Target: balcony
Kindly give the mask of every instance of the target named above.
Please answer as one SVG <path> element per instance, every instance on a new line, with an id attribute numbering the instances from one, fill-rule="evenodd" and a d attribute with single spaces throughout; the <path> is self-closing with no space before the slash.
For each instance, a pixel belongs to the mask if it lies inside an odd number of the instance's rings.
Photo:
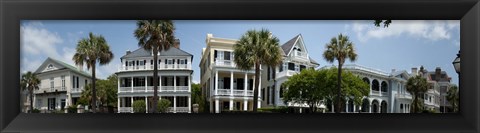
<path id="1" fill-rule="evenodd" d="M 66 92 L 66 87 L 58 86 L 51 88 L 52 87 L 42 88 L 39 89 L 34 91 L 34 93 L 38 94 L 39 93 L 46 93 L 61 92 Z"/>
<path id="2" fill-rule="evenodd" d="M 299 73 L 299 72 L 291 70 L 285 70 L 279 73 L 277 73 L 276 77 L 278 78 L 287 76 L 288 77 L 292 76 L 298 73 Z"/>
<path id="3" fill-rule="evenodd" d="M 191 70 L 191 64 L 159 64 L 157 67 L 158 70 Z M 142 65 L 138 66 L 119 66 L 118 69 L 119 72 L 128 71 L 133 71 L 150 70 L 154 70 L 154 66 L 152 65 Z"/>
<path id="4" fill-rule="evenodd" d="M 83 89 L 79 88 L 72 88 L 71 93 L 80 93 L 84 90 Z"/>
<path id="5" fill-rule="evenodd" d="M 301 60 L 308 60 L 308 57 L 306 53 L 299 51 L 295 51 L 294 53 L 294 57 Z"/>
<path id="6" fill-rule="evenodd" d="M 226 67 L 236 67 L 236 65 L 234 61 L 232 60 L 218 60 L 218 58 L 215 62 L 216 67 L 217 66 Z"/>
<path id="7" fill-rule="evenodd" d="M 152 86 L 135 86 L 133 87 L 120 87 L 118 90 L 119 94 L 121 92 L 152 92 L 154 91 L 154 87 Z M 187 86 L 159 86 L 158 88 L 158 92 L 189 92 L 189 87 Z"/>
<path id="8" fill-rule="evenodd" d="M 398 93 L 394 96 L 396 96 L 396 98 L 408 99 L 412 99 L 412 95 L 404 93 L 405 94 Z"/>
<path id="9" fill-rule="evenodd" d="M 218 89 L 217 95 L 230 96 L 253 96 L 253 91 L 251 90 L 247 90 L 245 94 L 245 90 L 233 90 L 233 94 L 232 91 L 229 89 Z M 213 95 L 215 95 L 215 91 L 212 91 Z"/>

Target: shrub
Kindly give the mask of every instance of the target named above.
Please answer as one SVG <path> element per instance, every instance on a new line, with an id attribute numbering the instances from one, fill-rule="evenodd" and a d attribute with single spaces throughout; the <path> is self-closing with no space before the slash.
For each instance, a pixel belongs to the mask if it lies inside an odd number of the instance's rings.
<path id="1" fill-rule="evenodd" d="M 40 113 L 41 111 L 40 110 L 35 108 L 35 109 L 32 110 L 32 113 Z"/>
<path id="2" fill-rule="evenodd" d="M 167 109 L 171 106 L 171 102 L 169 100 L 165 99 L 162 99 L 158 101 L 157 106 L 157 111 L 161 113 L 163 113 L 167 112 Z"/>
<path id="3" fill-rule="evenodd" d="M 284 107 L 283 106 L 279 107 L 270 107 L 260 108 L 259 107 L 258 112 L 269 113 L 288 113 L 289 111 L 288 107 Z"/>
<path id="4" fill-rule="evenodd" d="M 77 106 L 75 105 L 72 105 L 68 106 L 67 111 L 68 109 L 68 113 L 77 113 Z"/>
<path id="5" fill-rule="evenodd" d="M 146 108 L 145 101 L 143 100 L 138 100 L 133 102 L 133 106 L 131 107 L 133 107 L 133 111 L 136 113 L 144 113 L 146 112 Z"/>

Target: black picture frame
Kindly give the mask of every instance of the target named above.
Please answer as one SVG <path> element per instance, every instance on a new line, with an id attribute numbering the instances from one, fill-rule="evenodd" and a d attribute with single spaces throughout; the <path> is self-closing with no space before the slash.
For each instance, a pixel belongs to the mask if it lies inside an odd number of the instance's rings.
<path id="1" fill-rule="evenodd" d="M 160 0 L 156 1 L 150 0 L 52 0 L 1 0 L 0 5 L 1 31 L 0 42 L 0 128 L 2 132 L 98 132 L 102 131 L 113 132 L 263 132 L 366 132 L 370 133 L 375 132 L 460 132 L 470 133 L 479 132 L 479 90 L 480 16 L 480 5 L 478 0 Z M 454 114 L 28 114 L 20 113 L 19 101 L 20 37 L 20 20 L 61 20 L 164 19 L 184 20 L 189 19 L 216 19 L 229 20 L 236 19 L 249 20 L 253 19 L 268 20 L 290 19 L 301 20 L 329 20 L 333 19 L 338 20 L 408 19 L 435 20 L 461 20 L 460 32 L 461 53 L 460 98 L 460 113 Z"/>

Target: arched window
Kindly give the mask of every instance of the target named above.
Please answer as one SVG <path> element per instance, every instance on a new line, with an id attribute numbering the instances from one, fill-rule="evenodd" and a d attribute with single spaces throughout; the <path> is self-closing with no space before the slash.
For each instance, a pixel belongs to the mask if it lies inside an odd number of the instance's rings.
<path id="1" fill-rule="evenodd" d="M 366 76 L 365 78 L 364 76 L 363 81 L 369 85 L 370 85 L 370 81 Z"/>
<path id="2" fill-rule="evenodd" d="M 388 90 L 388 86 L 386 82 L 384 81 L 382 81 L 381 86 L 381 91 L 383 92 L 387 92 Z"/>
<path id="3" fill-rule="evenodd" d="M 372 82 L 372 90 L 375 91 L 379 91 L 380 90 L 379 86 L 380 88 L 378 80 L 374 79 Z"/>

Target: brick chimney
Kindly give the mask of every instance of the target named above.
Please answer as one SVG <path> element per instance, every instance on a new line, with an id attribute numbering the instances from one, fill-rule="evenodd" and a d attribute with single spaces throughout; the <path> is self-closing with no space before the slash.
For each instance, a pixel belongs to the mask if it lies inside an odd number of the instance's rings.
<path id="1" fill-rule="evenodd" d="M 126 55 L 130 54 L 131 52 L 132 51 L 128 50 L 126 51 Z"/>
<path id="2" fill-rule="evenodd" d="M 175 39 L 173 46 L 174 47 L 180 49 L 180 40 L 179 39 Z"/>

